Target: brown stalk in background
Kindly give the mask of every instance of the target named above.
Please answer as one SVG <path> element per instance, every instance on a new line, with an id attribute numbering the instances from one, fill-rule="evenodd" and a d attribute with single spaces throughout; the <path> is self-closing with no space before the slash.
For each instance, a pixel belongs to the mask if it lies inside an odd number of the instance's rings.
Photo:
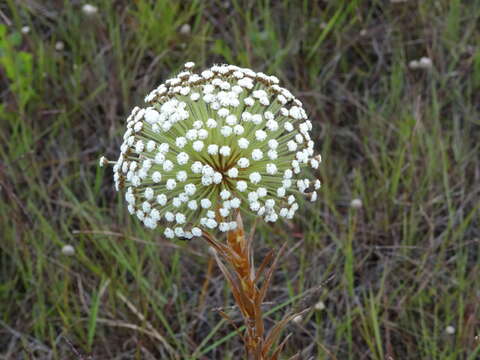
<path id="1" fill-rule="evenodd" d="M 226 244 L 216 240 L 211 234 L 204 232 L 204 237 L 213 251 L 218 266 L 225 277 L 232 290 L 232 294 L 241 313 L 245 324 L 245 332 L 241 335 L 248 360 L 277 360 L 289 337 L 288 335 L 276 348 L 274 345 L 285 327 L 298 313 L 288 314 L 267 333 L 265 331 L 262 309 L 262 305 L 279 259 L 284 252 L 286 244 L 285 243 L 275 257 L 273 250 L 268 253 L 256 271 L 253 261 L 253 249 L 252 245 L 253 235 L 246 237 L 240 212 L 236 220 L 238 225 L 236 230 L 228 232 Z M 221 311 L 221 315 L 237 329 L 238 328 L 227 314 Z M 260 286 L 260 278 L 264 275 L 263 282 Z"/>

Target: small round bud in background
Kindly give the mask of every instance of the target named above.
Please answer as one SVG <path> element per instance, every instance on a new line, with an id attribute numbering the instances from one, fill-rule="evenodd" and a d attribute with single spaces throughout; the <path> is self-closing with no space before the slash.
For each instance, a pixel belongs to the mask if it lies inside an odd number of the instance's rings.
<path id="1" fill-rule="evenodd" d="M 95 6 L 87 3 L 82 6 L 82 12 L 87 16 L 93 16 L 98 12 L 98 8 Z"/>
<path id="2" fill-rule="evenodd" d="M 182 25 L 179 30 L 179 33 L 183 35 L 189 35 L 191 32 L 191 28 L 190 24 L 186 23 Z"/>
<path id="3" fill-rule="evenodd" d="M 292 320 L 293 322 L 298 324 L 302 322 L 303 318 L 301 315 L 299 315 L 295 316 Z"/>
<path id="4" fill-rule="evenodd" d="M 62 254 L 66 256 L 73 256 L 75 253 L 75 248 L 71 245 L 67 244 L 62 247 Z"/>
<path id="5" fill-rule="evenodd" d="M 350 201 L 350 207 L 354 209 L 358 209 L 362 208 L 363 204 L 361 199 L 357 198 L 354 199 Z"/>
<path id="6" fill-rule="evenodd" d="M 55 49 L 58 51 L 63 51 L 64 49 L 64 43 L 61 41 L 57 41 L 55 45 Z"/>
<path id="7" fill-rule="evenodd" d="M 418 69 L 419 67 L 419 61 L 417 60 L 411 60 L 408 65 L 410 69 L 415 70 L 413 69 Z"/>
<path id="8" fill-rule="evenodd" d="M 433 63 L 431 59 L 427 57 L 422 57 L 419 61 L 419 67 L 427 70 L 432 68 L 433 67 Z"/>
<path id="9" fill-rule="evenodd" d="M 446 327 L 445 332 L 450 335 L 453 335 L 456 331 L 455 327 L 454 327 L 450 325 Z"/>
<path id="10" fill-rule="evenodd" d="M 326 307 L 323 301 L 319 301 L 315 304 L 314 309 L 317 311 L 323 311 Z"/>

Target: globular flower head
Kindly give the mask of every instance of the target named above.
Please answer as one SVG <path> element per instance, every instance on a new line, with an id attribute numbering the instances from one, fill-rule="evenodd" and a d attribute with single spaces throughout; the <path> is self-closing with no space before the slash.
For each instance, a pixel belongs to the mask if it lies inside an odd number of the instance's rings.
<path id="1" fill-rule="evenodd" d="M 115 189 L 126 188 L 125 197 L 130 213 L 134 214 L 149 228 L 156 228 L 160 222 L 167 238 L 190 238 L 202 235 L 203 230 L 227 232 L 236 228 L 235 215 L 238 211 L 261 217 L 270 223 L 282 218 L 291 219 L 299 207 L 296 199 L 302 195 L 315 202 L 320 184 L 318 179 L 309 180 L 310 171 L 303 171 L 308 167 L 317 169 L 321 160 L 320 155 L 314 156 L 314 144 L 310 135 L 312 125 L 300 102 L 287 90 L 279 86 L 277 77 L 230 65 L 215 65 L 199 74 L 192 72 L 194 63 L 188 62 L 183 71 L 151 92 L 145 99 L 148 105 L 144 108 L 135 107 L 127 120 L 127 126 L 119 158 L 114 167 Z"/>

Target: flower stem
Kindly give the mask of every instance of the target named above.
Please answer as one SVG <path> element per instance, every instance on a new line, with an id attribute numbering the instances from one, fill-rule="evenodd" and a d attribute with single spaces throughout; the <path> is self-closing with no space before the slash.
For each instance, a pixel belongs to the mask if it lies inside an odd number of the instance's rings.
<path id="1" fill-rule="evenodd" d="M 244 320 L 245 330 L 242 336 L 248 360 L 277 360 L 284 343 L 278 349 L 269 357 L 274 342 L 284 325 L 277 324 L 275 333 L 266 335 L 265 331 L 262 308 L 262 304 L 278 259 L 284 248 L 279 253 L 273 261 L 273 253 L 268 253 L 257 272 L 253 263 L 253 257 L 252 236 L 246 238 L 241 215 L 237 214 L 237 228 L 227 233 L 227 243 L 222 243 L 213 238 L 209 233 L 203 233 L 205 238 L 214 251 L 216 262 L 230 286 L 235 300 Z M 264 282 L 261 287 L 257 286 L 258 281 L 269 262 L 273 262 L 270 268 L 266 273 Z M 235 326 L 227 314 L 220 314 Z"/>

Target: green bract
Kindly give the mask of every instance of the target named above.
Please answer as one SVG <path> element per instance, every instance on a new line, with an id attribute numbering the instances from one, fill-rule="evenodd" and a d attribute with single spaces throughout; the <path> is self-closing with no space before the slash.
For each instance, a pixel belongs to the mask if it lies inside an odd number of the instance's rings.
<path id="1" fill-rule="evenodd" d="M 128 119 L 120 156 L 114 167 L 116 190 L 125 187 L 129 211 L 134 214 L 149 228 L 156 228 L 159 222 L 165 224 L 164 235 L 169 238 L 189 238 L 201 236 L 202 232 L 217 229 L 223 232 L 235 229 L 234 214 L 238 211 L 263 217 L 266 221 L 275 222 L 279 217 L 292 218 L 298 207 L 296 196 L 306 194 L 312 202 L 317 198 L 318 180 L 310 181 L 302 171 L 304 167 L 319 168 L 320 156 L 314 157 L 314 144 L 310 137 L 311 125 L 301 103 L 287 90 L 279 86 L 277 78 L 230 65 L 216 65 L 198 75 L 192 72 L 193 63 L 186 63 L 184 71 L 161 85 L 146 97 L 147 108 L 134 108 Z"/>

